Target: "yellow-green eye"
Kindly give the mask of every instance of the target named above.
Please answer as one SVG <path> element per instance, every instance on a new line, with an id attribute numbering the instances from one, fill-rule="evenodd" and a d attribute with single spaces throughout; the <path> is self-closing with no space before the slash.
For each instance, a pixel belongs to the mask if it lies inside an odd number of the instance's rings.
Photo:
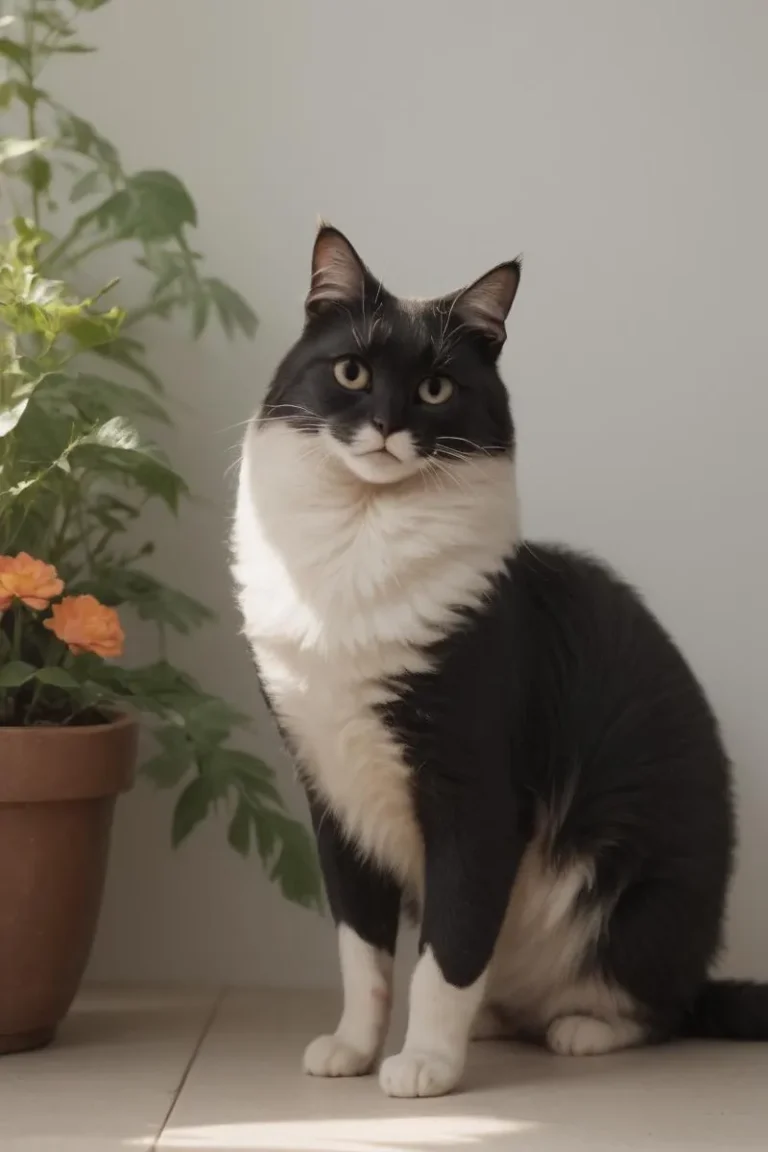
<path id="1" fill-rule="evenodd" d="M 370 381 L 370 372 L 364 363 L 356 357 L 345 357 L 335 361 L 333 369 L 335 379 L 341 386 L 351 391 L 360 391 L 365 389 Z"/>
<path id="2" fill-rule="evenodd" d="M 419 398 L 426 404 L 437 405 L 444 403 L 452 397 L 454 390 L 454 383 L 447 377 L 429 377 L 422 381 L 418 389 Z"/>

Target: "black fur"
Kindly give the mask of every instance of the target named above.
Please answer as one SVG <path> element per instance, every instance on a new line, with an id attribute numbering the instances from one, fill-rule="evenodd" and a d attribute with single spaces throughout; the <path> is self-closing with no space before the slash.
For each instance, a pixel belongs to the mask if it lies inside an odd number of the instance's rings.
<path id="1" fill-rule="evenodd" d="M 407 427 L 421 455 L 454 458 L 458 454 L 509 452 L 513 447 L 513 428 L 507 394 L 495 366 L 504 339 L 485 331 L 478 316 L 462 305 L 462 292 L 418 307 L 392 296 L 368 271 L 345 240 L 348 258 L 358 262 L 363 293 L 356 292 L 352 298 L 326 301 L 321 311 L 309 308 L 304 333 L 280 365 L 267 394 L 260 418 L 282 419 L 311 434 L 324 425 L 339 441 L 348 442 L 361 425 L 374 420 L 389 433 Z M 338 358 L 357 357 L 372 370 L 372 387 L 359 391 L 347 391 L 334 380 L 333 367 Z M 448 402 L 430 406 L 419 400 L 418 387 L 426 378 L 436 378 L 446 373 L 457 387 Z M 511 270 L 516 284 L 520 266 L 514 261 L 499 268 Z"/>
<path id="2" fill-rule="evenodd" d="M 333 814 L 317 801 L 311 790 L 307 791 L 328 900 L 335 921 L 351 924 L 362 938 L 375 947 L 394 954 L 399 920 L 401 893 L 395 881 L 362 855 L 344 834 Z"/>
<path id="3" fill-rule="evenodd" d="M 768 1039 L 768 985 L 745 981 L 735 981 L 721 980 L 706 983 L 683 1018 L 681 1033 L 688 1037 L 730 1039 L 744 1041 L 763 1041 Z"/>
<path id="4" fill-rule="evenodd" d="M 443 904 L 431 917 L 428 897 L 423 931 L 439 957 L 445 951 L 452 983 L 471 983 L 486 966 L 506 900 L 509 873 L 542 813 L 552 833 L 548 849 L 555 865 L 582 858 L 596 862 L 596 884 L 587 898 L 614 907 L 596 954 L 588 960 L 639 1000 L 655 1029 L 673 1032 L 696 1000 L 718 946 L 733 844 L 733 823 L 728 764 L 715 721 L 703 693 L 675 646 L 629 587 L 596 562 L 560 549 L 526 546 L 512 559 L 489 604 L 440 645 L 434 672 L 409 679 L 388 714 L 414 768 L 419 808 L 429 851 L 429 836 L 454 836 L 454 850 L 485 875 L 466 911 L 446 883 L 436 887 Z M 455 925 L 461 949 L 439 939 L 446 923 Z M 474 923 L 476 917 L 484 920 L 485 934 Z"/>
<path id="5" fill-rule="evenodd" d="M 399 680 L 396 699 L 382 710 L 412 769 L 415 805 L 424 838 L 426 869 L 421 945 L 430 944 L 445 979 L 462 988 L 477 980 L 489 963 L 521 856 L 536 831 L 546 828 L 546 850 L 553 867 L 589 860 L 595 884 L 579 898 L 604 909 L 604 929 L 584 964 L 584 975 L 597 974 L 630 993 L 654 1039 L 679 1034 L 768 1040 L 768 986 L 707 982 L 718 949 L 735 840 L 730 769 L 715 717 L 699 684 L 675 645 L 634 591 L 602 564 L 560 548 L 524 545 L 507 562 L 481 610 L 466 611 L 463 624 L 434 648 L 431 671 Z M 460 296 L 416 308 L 396 300 L 359 264 L 360 289 L 347 299 L 332 277 L 311 297 L 305 334 L 281 364 L 261 416 L 289 420 L 310 436 L 322 425 L 343 441 L 370 419 L 411 431 L 423 456 L 450 454 L 462 439 L 462 452 L 512 453 L 515 432 L 496 362 L 503 334 L 496 316 L 461 309 Z M 378 947 L 394 950 L 399 895 L 393 882 L 359 857 L 331 815 L 322 816 L 312 807 L 333 914 Z M 333 382 L 333 363 L 357 348 L 372 370 L 372 387 L 352 393 Z M 420 406 L 415 396 L 420 380 L 448 371 L 457 385 L 453 399 L 437 410 Z"/>

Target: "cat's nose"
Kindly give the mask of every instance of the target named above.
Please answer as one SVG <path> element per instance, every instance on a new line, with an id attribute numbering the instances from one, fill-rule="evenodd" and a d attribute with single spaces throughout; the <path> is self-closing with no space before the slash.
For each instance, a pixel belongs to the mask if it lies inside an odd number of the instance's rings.
<path id="1" fill-rule="evenodd" d="M 382 436 L 386 437 L 390 430 L 388 421 L 383 416 L 374 416 L 371 422 L 373 426 Z"/>

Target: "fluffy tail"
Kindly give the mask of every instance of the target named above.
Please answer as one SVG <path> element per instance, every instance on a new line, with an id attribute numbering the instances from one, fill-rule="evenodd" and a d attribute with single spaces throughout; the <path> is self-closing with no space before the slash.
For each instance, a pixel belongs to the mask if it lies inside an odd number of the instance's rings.
<path id="1" fill-rule="evenodd" d="M 749 981 L 718 980 L 706 982 L 682 1022 L 681 1032 L 683 1036 L 690 1037 L 744 1041 L 768 1041 L 768 983 L 757 983 Z"/>

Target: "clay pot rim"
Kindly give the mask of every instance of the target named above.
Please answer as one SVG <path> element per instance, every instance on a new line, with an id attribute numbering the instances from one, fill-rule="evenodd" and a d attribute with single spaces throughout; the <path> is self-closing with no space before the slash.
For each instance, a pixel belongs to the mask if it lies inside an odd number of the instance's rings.
<path id="1" fill-rule="evenodd" d="M 47 727 L 31 726 L 0 729 L 0 805 L 82 800 L 116 794 L 129 788 L 133 782 L 139 736 L 139 719 L 127 713 L 117 715 L 108 723 L 75 727 L 53 726 Z"/>
<path id="2" fill-rule="evenodd" d="M 0 740 L 6 734 L 27 734 L 34 733 L 36 737 L 45 739 L 54 738 L 61 739 L 62 735 L 67 735 L 72 737 L 81 736 L 85 733 L 97 733 L 131 726 L 138 723 L 138 717 L 132 713 L 119 711 L 115 713 L 114 718 L 104 723 L 94 724 L 66 725 L 0 725 Z"/>

